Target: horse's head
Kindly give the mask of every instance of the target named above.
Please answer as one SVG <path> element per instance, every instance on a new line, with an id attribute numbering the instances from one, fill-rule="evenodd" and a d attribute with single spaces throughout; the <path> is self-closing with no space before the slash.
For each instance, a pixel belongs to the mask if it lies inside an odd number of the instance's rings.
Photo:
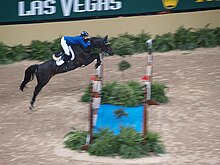
<path id="1" fill-rule="evenodd" d="M 102 51 L 108 54 L 109 55 L 113 55 L 114 53 L 112 49 L 108 40 L 108 34 L 104 39 L 102 38 L 97 37 L 93 37 L 90 39 L 91 43 L 91 46 L 94 48 L 98 48 Z"/>

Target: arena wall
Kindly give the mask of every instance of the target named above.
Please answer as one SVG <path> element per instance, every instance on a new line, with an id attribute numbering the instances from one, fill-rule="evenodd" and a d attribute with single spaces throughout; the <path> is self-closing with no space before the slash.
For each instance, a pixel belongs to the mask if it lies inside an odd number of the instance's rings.
<path id="1" fill-rule="evenodd" d="M 29 44 L 33 40 L 50 41 L 64 35 L 77 35 L 83 30 L 89 31 L 90 35 L 94 36 L 98 35 L 103 36 L 108 34 L 111 38 L 118 35 L 127 32 L 130 34 L 139 34 L 142 30 L 149 33 L 153 35 L 166 33 L 169 32 L 174 32 L 178 27 L 183 26 L 187 28 L 203 28 L 205 25 L 210 24 L 209 28 L 220 27 L 220 10 L 210 10 L 208 11 L 202 11 L 182 13 L 155 15 L 142 16 L 122 17 L 103 19 L 96 19 L 77 21 L 58 22 L 48 23 L 23 24 L 15 25 L 0 25 L 0 42 L 9 45 L 23 44 L 25 45 Z"/>

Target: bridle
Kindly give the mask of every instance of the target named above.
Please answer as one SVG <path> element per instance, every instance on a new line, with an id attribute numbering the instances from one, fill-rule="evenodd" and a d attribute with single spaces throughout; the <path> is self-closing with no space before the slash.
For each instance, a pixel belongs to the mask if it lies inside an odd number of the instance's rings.
<path id="1" fill-rule="evenodd" d="M 110 55 L 112 50 L 108 50 L 110 49 L 106 47 L 109 45 L 111 45 L 109 44 L 111 43 L 106 40 L 99 38 L 97 39 L 99 40 L 94 41 L 96 40 L 92 40 L 90 37 L 91 46 L 93 46 L 90 48 L 97 48 L 102 49 L 100 50 Z"/>

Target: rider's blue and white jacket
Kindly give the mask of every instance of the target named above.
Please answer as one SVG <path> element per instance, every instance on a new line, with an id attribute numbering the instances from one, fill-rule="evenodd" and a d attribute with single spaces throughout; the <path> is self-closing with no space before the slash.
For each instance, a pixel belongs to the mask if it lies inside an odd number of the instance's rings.
<path id="1" fill-rule="evenodd" d="M 81 36 L 73 36 L 75 37 L 68 36 L 64 36 L 64 40 L 65 40 L 67 45 L 70 46 L 77 44 L 81 44 L 84 48 L 87 48 L 90 44 L 90 42 L 85 43 L 84 38 Z"/>

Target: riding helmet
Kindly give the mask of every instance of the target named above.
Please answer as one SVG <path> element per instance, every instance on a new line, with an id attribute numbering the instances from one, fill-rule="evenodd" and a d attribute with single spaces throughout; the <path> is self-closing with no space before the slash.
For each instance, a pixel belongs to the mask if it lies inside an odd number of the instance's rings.
<path id="1" fill-rule="evenodd" d="M 84 31 L 82 31 L 80 35 L 83 37 L 89 37 L 89 36 L 88 32 Z"/>

